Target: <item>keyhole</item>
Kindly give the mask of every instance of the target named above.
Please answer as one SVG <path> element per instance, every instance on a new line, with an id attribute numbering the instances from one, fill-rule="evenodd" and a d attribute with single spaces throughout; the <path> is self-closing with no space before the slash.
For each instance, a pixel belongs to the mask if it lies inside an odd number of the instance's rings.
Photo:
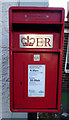
<path id="1" fill-rule="evenodd" d="M 21 80 L 20 85 L 22 85 L 22 81 Z"/>

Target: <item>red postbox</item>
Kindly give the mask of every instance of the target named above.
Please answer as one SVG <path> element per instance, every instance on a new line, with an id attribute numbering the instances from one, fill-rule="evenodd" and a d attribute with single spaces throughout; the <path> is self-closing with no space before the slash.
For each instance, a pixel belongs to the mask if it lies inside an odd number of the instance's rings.
<path id="1" fill-rule="evenodd" d="M 11 111 L 16 112 L 57 112 L 60 110 L 61 94 L 61 83 L 62 67 L 63 49 L 64 29 L 64 9 L 62 8 L 57 8 L 29 7 L 11 7 L 9 10 L 9 40 L 10 60 L 10 105 Z"/>

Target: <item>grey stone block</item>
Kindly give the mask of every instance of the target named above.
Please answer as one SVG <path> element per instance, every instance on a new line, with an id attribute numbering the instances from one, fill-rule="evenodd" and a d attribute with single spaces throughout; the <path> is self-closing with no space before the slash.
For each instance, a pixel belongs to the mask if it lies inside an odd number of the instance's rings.
<path id="1" fill-rule="evenodd" d="M 37 2 L 39 1 L 35 2 L 36 1 L 32 2 L 19 2 L 19 6 L 29 6 L 33 7 L 31 6 L 36 7 L 48 7 L 48 2 L 44 3 L 46 2 Z"/>
<path id="2" fill-rule="evenodd" d="M 10 2 L 9 1 L 7 2 L 2 2 L 2 11 L 6 11 L 5 12 L 7 11 L 8 12 L 10 7 L 13 6 L 18 6 L 18 0 Z"/>
<path id="3" fill-rule="evenodd" d="M 3 22 L 8 21 L 9 23 L 9 11 L 3 11 L 1 12 L 2 14 L 2 20 Z"/>

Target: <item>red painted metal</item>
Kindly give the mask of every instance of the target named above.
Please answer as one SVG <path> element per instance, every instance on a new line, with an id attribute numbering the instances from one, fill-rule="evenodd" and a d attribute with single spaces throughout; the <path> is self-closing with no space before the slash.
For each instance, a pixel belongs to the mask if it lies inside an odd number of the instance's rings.
<path id="1" fill-rule="evenodd" d="M 62 8 L 54 8 L 36 7 L 11 7 L 9 10 L 9 46 L 10 64 L 10 108 L 12 112 L 57 112 L 60 110 L 61 94 L 61 82 L 62 68 L 63 50 L 64 29 L 64 9 Z M 35 65 L 33 64 L 40 65 L 46 65 L 45 76 L 45 97 L 28 97 L 28 64 Z M 53 48 L 32 48 L 34 49 L 28 48 L 20 48 L 19 45 L 19 34 L 32 34 L 52 34 L 53 36 Z M 40 61 L 33 61 L 33 57 L 35 53 L 38 54 L 40 54 Z"/>

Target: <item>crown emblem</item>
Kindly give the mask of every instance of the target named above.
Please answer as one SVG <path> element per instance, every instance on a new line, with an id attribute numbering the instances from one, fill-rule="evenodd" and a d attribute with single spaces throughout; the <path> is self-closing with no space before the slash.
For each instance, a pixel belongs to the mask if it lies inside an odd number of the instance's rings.
<path id="1" fill-rule="evenodd" d="M 21 37 L 21 41 L 23 45 L 24 46 L 33 46 L 33 45 L 35 42 L 35 38 L 29 38 L 29 36 L 26 37 L 28 38 L 23 37 L 22 39 Z"/>

